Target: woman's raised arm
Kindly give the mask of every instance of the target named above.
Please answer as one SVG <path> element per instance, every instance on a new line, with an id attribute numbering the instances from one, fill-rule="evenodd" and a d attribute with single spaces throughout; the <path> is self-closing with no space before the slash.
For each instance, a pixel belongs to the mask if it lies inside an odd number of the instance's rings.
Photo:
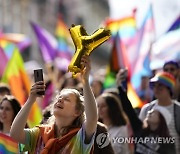
<path id="1" fill-rule="evenodd" d="M 81 72 L 82 78 L 83 90 L 85 106 L 86 121 L 85 122 L 86 139 L 87 143 L 91 138 L 93 134 L 96 130 L 98 118 L 97 111 L 97 104 L 93 93 L 90 87 L 89 80 L 89 76 L 91 68 L 90 64 L 90 60 L 88 56 L 83 56 L 81 60 L 81 65 L 85 67 L 82 73 Z"/>
<path id="2" fill-rule="evenodd" d="M 45 86 L 43 81 L 39 81 L 41 82 L 36 82 L 32 87 L 30 93 L 30 95 L 26 102 L 17 115 L 14 120 L 12 124 L 12 126 L 10 132 L 10 136 L 16 140 L 17 141 L 21 143 L 25 143 L 25 133 L 24 129 L 27 122 L 27 119 L 30 111 L 33 104 L 36 100 L 36 98 L 40 95 L 37 95 L 37 92 L 43 91 L 45 90 Z"/>

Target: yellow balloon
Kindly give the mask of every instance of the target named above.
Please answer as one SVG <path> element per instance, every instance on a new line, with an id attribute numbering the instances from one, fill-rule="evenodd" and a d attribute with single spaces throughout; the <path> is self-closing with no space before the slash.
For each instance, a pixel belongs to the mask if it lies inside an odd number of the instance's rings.
<path id="1" fill-rule="evenodd" d="M 91 52 L 100 45 L 110 38 L 111 33 L 109 32 L 111 31 L 103 28 L 101 28 L 95 31 L 92 35 L 88 35 L 86 31 L 82 25 L 72 25 L 72 26 L 69 30 L 73 41 L 75 46 L 75 48 L 76 50 L 68 67 L 68 71 L 72 72 L 73 77 L 83 69 L 80 64 L 81 60 L 81 57 L 84 55 L 90 55 Z"/>

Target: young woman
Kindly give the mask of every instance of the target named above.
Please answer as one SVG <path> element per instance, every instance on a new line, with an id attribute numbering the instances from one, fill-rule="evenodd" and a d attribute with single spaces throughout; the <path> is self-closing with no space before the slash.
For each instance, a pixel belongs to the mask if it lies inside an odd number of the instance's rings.
<path id="1" fill-rule="evenodd" d="M 108 131 L 112 146 L 115 154 L 129 154 L 129 152 L 128 143 L 119 143 L 118 140 L 115 139 L 119 137 L 123 138 L 128 137 L 127 122 L 127 120 L 122 109 L 120 100 L 119 99 L 119 98 L 112 94 L 108 93 L 103 93 L 97 98 L 99 115 L 100 120 L 107 126 Z"/>
<path id="2" fill-rule="evenodd" d="M 37 153 L 46 154 L 50 153 L 54 154 L 61 153 L 78 153 L 87 154 L 92 152 L 92 146 L 94 142 L 94 138 L 96 130 L 98 116 L 97 115 L 97 111 L 96 102 L 92 92 L 90 88 L 89 81 L 90 65 L 90 61 L 88 56 L 83 56 L 81 60 L 81 64 L 85 67 L 82 72 L 81 71 L 84 96 L 84 100 L 77 90 L 73 89 L 63 89 L 57 96 L 54 101 L 53 110 L 53 114 L 48 125 L 42 125 L 38 127 L 31 129 L 24 129 L 25 124 L 30 110 L 33 104 L 38 96 L 36 93 L 40 91 L 44 90 L 45 87 L 42 82 L 35 83 L 31 88 L 31 92 L 29 98 L 25 104 L 22 109 L 16 117 L 13 123 L 10 134 L 15 139 L 19 142 L 26 144 L 25 149 L 28 149 L 30 153 Z M 86 118 L 84 122 L 84 112 L 85 111 Z"/>
<path id="3" fill-rule="evenodd" d="M 123 74 L 119 72 L 117 75 L 117 83 L 119 91 L 119 96 L 121 100 L 123 108 L 123 109 L 127 115 L 131 124 L 134 134 L 134 138 L 133 143 L 135 144 L 135 148 L 134 153 L 137 154 L 144 154 L 148 153 L 155 154 L 174 154 L 176 153 L 175 146 L 175 138 L 170 137 L 168 126 L 172 119 L 172 115 L 170 113 L 166 108 L 159 106 L 153 108 L 153 109 L 149 110 L 147 115 L 143 122 L 139 119 L 134 110 L 128 98 L 126 93 L 122 87 L 122 82 L 125 78 Z M 169 142 L 166 141 L 169 140 Z"/>
<path id="4" fill-rule="evenodd" d="M 20 110 L 21 108 L 20 104 L 14 96 L 10 95 L 5 95 L 2 99 L 0 103 L 0 132 L 9 136 L 11 126 L 14 119 L 17 114 Z"/>

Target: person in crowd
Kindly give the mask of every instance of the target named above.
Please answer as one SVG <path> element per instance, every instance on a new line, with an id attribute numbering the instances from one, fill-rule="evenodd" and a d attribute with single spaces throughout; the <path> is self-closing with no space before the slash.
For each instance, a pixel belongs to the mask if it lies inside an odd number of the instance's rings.
<path id="1" fill-rule="evenodd" d="M 94 152 L 92 153 L 97 154 L 114 154 L 114 152 L 110 141 L 107 135 L 107 129 L 105 125 L 103 123 L 99 122 L 97 123 L 97 127 L 94 143 Z M 46 107 L 43 111 L 43 119 L 41 123 L 42 124 L 46 124 L 48 123 L 48 119 L 52 116 L 52 110 L 53 106 L 51 103 L 50 105 Z M 81 93 L 83 94 L 83 92 L 81 89 L 80 92 Z M 78 88 L 77 90 L 79 91 Z"/>
<path id="2" fill-rule="evenodd" d="M 165 62 L 165 63 L 163 67 L 163 71 L 166 72 L 167 72 L 173 75 L 176 80 L 175 86 L 173 92 L 173 98 L 178 100 L 179 103 L 180 101 L 180 67 L 178 63 L 178 62 L 170 60 L 170 61 Z"/>
<path id="3" fill-rule="evenodd" d="M 91 84 L 91 87 L 95 96 L 96 97 L 97 97 L 102 93 L 104 88 L 103 87 L 103 83 L 100 79 L 96 77 L 97 78 L 93 78 L 93 80 Z"/>
<path id="4" fill-rule="evenodd" d="M 10 95 L 11 93 L 11 91 L 8 85 L 4 83 L 0 83 L 0 100 L 6 95 Z"/>
<path id="5" fill-rule="evenodd" d="M 12 123 L 14 119 L 20 110 L 21 108 L 21 106 L 19 102 L 14 96 L 10 95 L 4 95 L 4 96 L 0 102 L 0 133 L 2 133 L 8 136 L 10 136 L 10 129 L 12 125 Z M 20 149 L 25 145 L 19 144 L 18 146 L 18 151 L 20 151 Z M 9 88 L 7 89 L 5 90 L 7 90 L 7 94 L 10 94 Z M 25 127 L 28 128 L 28 127 L 27 123 Z M 24 154 L 28 152 L 24 151 Z M 13 142 L 15 143 L 13 144 L 18 144 L 18 143 Z M 2 141 L 1 145 L 3 143 Z"/>
<path id="6" fill-rule="evenodd" d="M 60 86 L 60 90 L 64 88 L 74 87 L 77 86 L 79 82 L 78 79 L 74 78 L 71 77 L 73 76 L 69 73 L 66 73 L 64 76 L 61 87 Z"/>
<path id="7" fill-rule="evenodd" d="M 66 72 L 64 68 L 59 65 L 56 64 L 57 60 L 53 63 L 49 63 L 45 64 L 45 70 L 46 74 L 44 78 L 45 84 L 45 95 L 39 104 L 43 110 L 44 109 L 47 107 L 45 106 L 47 106 L 51 103 L 53 98 L 55 94 L 55 91 L 58 90 L 62 83 L 64 76 Z"/>
<path id="8" fill-rule="evenodd" d="M 176 153 L 180 153 L 180 107 L 179 103 L 175 100 L 172 99 L 174 86 L 175 86 L 175 78 L 170 74 L 166 72 L 161 72 L 157 74 L 150 80 L 150 86 L 153 90 L 154 94 L 157 99 L 143 106 L 142 108 L 139 116 L 142 121 L 144 120 L 149 110 L 153 109 L 154 107 L 159 106 L 167 109 L 170 113 L 172 117 L 172 119 L 168 125 L 167 125 L 171 136 L 174 137 L 175 137 Z"/>
<path id="9" fill-rule="evenodd" d="M 142 123 L 140 119 L 139 119 L 132 106 L 131 103 L 128 98 L 126 92 L 122 86 L 122 83 L 126 77 L 119 71 L 116 78 L 119 92 L 118 93 L 120 98 L 122 102 L 123 109 L 128 117 L 132 127 L 134 133 L 134 137 L 132 141 L 134 144 L 135 142 L 135 148 L 134 153 L 137 154 L 151 153 L 154 154 L 169 154 L 171 153 L 175 154 L 176 152 L 175 146 L 174 141 L 175 143 L 175 138 L 170 135 L 168 127 L 172 120 L 172 116 L 170 112 L 165 108 L 161 106 L 157 106 L 148 111 L 147 114 L 144 119 Z M 158 139 L 162 139 L 167 137 L 170 141 L 170 143 L 164 142 L 159 142 L 157 141 Z M 141 139 L 141 142 L 139 142 L 139 139 Z M 152 141 L 155 139 L 157 139 L 156 141 Z"/>
<path id="10" fill-rule="evenodd" d="M 20 103 L 18 101 L 14 96 L 10 95 L 5 95 L 0 102 L 0 132 L 9 136 L 10 134 L 10 129 L 13 121 L 18 112 L 20 111 L 21 107 Z"/>
<path id="11" fill-rule="evenodd" d="M 83 90 L 84 97 L 81 96 L 79 92 L 75 89 L 64 89 L 58 93 L 54 100 L 53 109 L 53 116 L 49 119 L 49 123 L 46 125 L 41 125 L 37 127 L 30 129 L 24 129 L 27 118 L 31 108 L 37 97 L 38 97 L 37 92 L 44 91 L 45 87 L 43 82 L 37 82 L 32 86 L 30 95 L 27 101 L 18 114 L 15 119 L 12 125 L 10 132 L 11 137 L 12 137 L 19 142 L 25 144 L 25 148 L 31 153 L 40 153 L 45 154 L 50 153 L 54 154 L 59 153 L 84 153 L 88 154 L 93 152 L 93 146 L 97 123 L 98 118 L 97 114 L 97 110 L 96 101 L 93 94 L 89 84 L 89 75 L 91 67 L 90 66 L 90 61 L 89 57 L 84 55 L 81 60 L 81 65 L 85 67 L 81 73 L 82 76 Z M 86 120 L 83 119 L 86 114 Z"/>
<path id="12" fill-rule="evenodd" d="M 149 77 L 147 76 L 142 76 L 141 79 L 141 84 L 139 88 L 137 89 L 137 93 L 140 98 L 144 103 L 148 103 L 152 101 L 153 97 L 153 92 L 151 88 L 150 90 L 149 83 Z"/>
<path id="13" fill-rule="evenodd" d="M 108 131 L 106 125 L 102 124 L 104 123 L 98 122 L 97 125 L 97 129 L 95 138 L 94 147 L 94 154 L 114 154 L 114 151 L 112 145 L 108 136 Z"/>
<path id="14" fill-rule="evenodd" d="M 115 140 L 116 137 L 121 137 L 123 138 L 128 137 L 127 120 L 125 115 L 122 109 L 120 100 L 115 95 L 106 92 L 106 93 L 101 94 L 98 98 L 97 96 L 98 108 L 99 118 L 107 127 L 111 143 L 115 154 L 129 154 L 128 143 L 122 143 L 122 144 Z"/>

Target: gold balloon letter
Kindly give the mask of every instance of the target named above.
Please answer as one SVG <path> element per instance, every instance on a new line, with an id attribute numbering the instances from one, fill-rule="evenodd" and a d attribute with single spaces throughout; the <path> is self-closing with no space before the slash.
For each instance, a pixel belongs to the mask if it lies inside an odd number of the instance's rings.
<path id="1" fill-rule="evenodd" d="M 80 72 L 82 68 L 81 68 L 80 64 L 81 60 L 81 57 L 84 55 L 90 55 L 91 52 L 100 45 L 110 38 L 110 30 L 107 30 L 103 28 L 101 28 L 97 30 L 91 35 L 89 36 L 83 26 L 79 25 L 71 25 L 73 26 L 69 29 L 70 31 L 71 36 L 75 46 L 75 51 L 76 49 L 74 56 L 73 56 L 71 61 L 68 67 L 68 71 L 72 72 L 73 77 L 78 73 Z"/>

